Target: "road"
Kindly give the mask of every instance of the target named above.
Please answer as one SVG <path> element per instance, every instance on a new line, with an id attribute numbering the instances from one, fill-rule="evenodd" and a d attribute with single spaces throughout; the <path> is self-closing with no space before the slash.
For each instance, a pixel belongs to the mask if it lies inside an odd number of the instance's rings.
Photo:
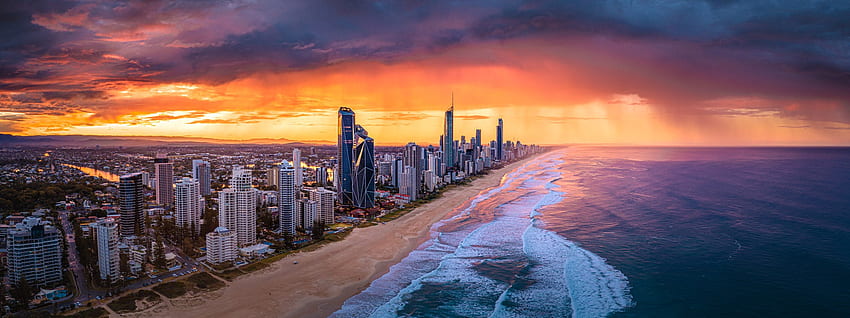
<path id="1" fill-rule="evenodd" d="M 80 259 L 74 235 L 74 230 L 71 221 L 71 215 L 66 211 L 61 211 L 59 215 L 62 227 L 65 233 L 69 251 L 68 254 L 69 268 L 72 272 L 77 291 L 73 298 L 58 303 L 53 307 L 59 309 L 70 307 L 75 304 L 84 304 L 92 300 L 102 299 L 108 296 L 108 292 L 92 288 L 89 283 L 83 267 L 79 260 Z M 198 271 L 203 271 L 207 269 L 203 266 L 199 266 L 198 262 L 184 255 L 179 249 L 166 245 L 166 251 L 174 253 L 182 267 L 176 270 L 159 274 L 155 277 L 142 276 L 142 278 L 135 280 L 130 284 L 123 288 L 124 291 L 137 289 L 158 283 L 170 277 L 178 277 Z"/>

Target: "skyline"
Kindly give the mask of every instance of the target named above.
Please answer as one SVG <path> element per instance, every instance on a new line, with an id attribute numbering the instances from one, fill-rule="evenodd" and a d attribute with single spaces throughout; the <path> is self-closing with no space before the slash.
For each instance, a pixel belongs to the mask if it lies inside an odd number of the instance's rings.
<path id="1" fill-rule="evenodd" d="M 455 134 L 470 136 L 481 127 L 483 140 L 494 140 L 496 118 L 506 118 L 505 139 L 538 144 L 601 143 L 652 145 L 850 145 L 850 61 L 846 53 L 848 4 L 824 2 L 805 3 L 704 1 L 689 4 L 626 4 L 618 1 L 560 3 L 507 1 L 411 3 L 330 3 L 292 2 L 283 7 L 274 2 L 199 4 L 184 2 L 69 2 L 31 2 L 2 9 L 5 41 L 0 49 L 0 134 L 29 135 L 187 136 L 233 140 L 261 139 L 334 140 L 336 129 L 332 117 L 340 106 L 358 109 L 358 120 L 368 124 L 370 134 L 383 145 L 438 144 L 444 113 L 455 91 Z"/>

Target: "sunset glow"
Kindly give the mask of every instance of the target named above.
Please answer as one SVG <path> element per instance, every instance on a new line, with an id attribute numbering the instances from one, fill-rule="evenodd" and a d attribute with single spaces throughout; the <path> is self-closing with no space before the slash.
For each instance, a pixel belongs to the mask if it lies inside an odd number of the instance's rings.
<path id="1" fill-rule="evenodd" d="M 693 16 L 723 21 L 720 26 L 696 19 L 685 27 L 700 30 L 686 36 L 665 29 L 680 10 L 671 6 L 649 9 L 625 6 L 619 11 L 587 11 L 621 23 L 574 19 L 568 12 L 591 9 L 579 6 L 478 3 L 453 4 L 464 8 L 446 8 L 446 4 L 382 7 L 376 4 L 353 8 L 314 8 L 310 2 L 283 5 L 263 1 L 226 7 L 187 4 L 165 8 L 163 3 L 71 3 L 48 8 L 19 8 L 23 20 L 3 23 L 21 30 L 17 36 L 41 49 L 27 51 L 23 45 L 6 46 L 0 89 L 0 132 L 19 135 L 77 134 L 95 135 L 188 136 L 235 140 L 269 138 L 333 142 L 336 129 L 335 110 L 342 105 L 357 109 L 357 117 L 380 144 L 402 144 L 412 140 L 425 144 L 437 144 L 442 114 L 454 92 L 458 135 L 473 135 L 475 128 L 484 128 L 484 139 L 492 139 L 497 117 L 506 117 L 505 138 L 545 144 L 591 143 L 721 145 L 850 144 L 850 110 L 846 57 L 837 57 L 832 47 L 846 42 L 846 38 L 824 38 L 806 55 L 792 48 L 797 39 L 781 26 L 766 26 L 759 36 L 785 36 L 772 43 L 757 42 L 756 35 L 740 30 L 750 20 L 729 14 L 730 8 L 696 6 Z M 771 18 L 771 7 L 728 5 L 749 12 L 759 9 Z M 372 20 L 378 16 L 395 22 L 390 29 Z M 340 21 L 331 27 L 309 19 Z M 639 28 L 653 36 L 637 35 Z M 448 13 L 461 9 L 465 16 Z M 657 16 L 657 21 L 640 17 Z"/>

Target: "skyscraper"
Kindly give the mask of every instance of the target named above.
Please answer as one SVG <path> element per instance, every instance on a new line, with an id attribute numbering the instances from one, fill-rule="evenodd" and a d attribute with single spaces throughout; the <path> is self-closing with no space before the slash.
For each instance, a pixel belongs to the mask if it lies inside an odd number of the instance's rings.
<path id="1" fill-rule="evenodd" d="M 303 173 L 301 163 L 301 151 L 298 149 L 293 149 L 293 164 L 295 175 L 295 184 L 299 189 L 303 184 Z"/>
<path id="2" fill-rule="evenodd" d="M 267 170 L 267 185 L 276 187 L 278 186 L 279 178 L 279 166 L 275 166 Z"/>
<path id="3" fill-rule="evenodd" d="M 144 186 L 141 173 L 132 173 L 121 176 L 119 180 L 120 221 L 120 232 L 122 236 L 142 236 L 145 225 L 144 212 L 143 210 L 145 201 L 144 194 Z"/>
<path id="4" fill-rule="evenodd" d="M 392 174 L 391 178 L 393 187 L 399 190 L 400 186 L 401 174 L 403 173 L 404 167 L 404 163 L 402 158 L 395 158 L 392 162 Z"/>
<path id="5" fill-rule="evenodd" d="M 192 178 L 199 183 L 200 190 L 200 194 L 205 196 L 211 194 L 211 175 L 210 166 L 209 162 L 202 160 L 197 159 L 192 161 Z"/>
<path id="6" fill-rule="evenodd" d="M 414 167 L 409 166 L 405 166 L 400 176 L 399 183 L 399 193 L 406 195 L 408 195 L 411 201 L 415 201 L 418 197 L 418 181 L 416 172 Z"/>
<path id="7" fill-rule="evenodd" d="M 371 208 L 375 206 L 375 186 L 376 178 L 374 157 L 374 142 L 372 138 L 368 136 L 368 132 L 359 125 L 356 125 L 356 134 L 359 139 L 363 139 L 357 145 L 355 152 L 356 156 L 354 193 L 354 205 L 360 208 Z"/>
<path id="8" fill-rule="evenodd" d="M 413 177 L 415 181 L 412 185 L 413 189 L 411 191 L 418 193 L 421 189 L 422 172 L 424 169 L 424 161 L 425 161 L 423 148 L 412 142 L 405 145 L 403 156 L 403 162 L 406 171 L 406 167 L 411 167 L 414 174 Z"/>
<path id="9" fill-rule="evenodd" d="M 176 225 L 179 227 L 185 227 L 197 234 L 201 228 L 199 223 L 204 206 L 204 202 L 203 198 L 200 194 L 200 185 L 198 181 L 185 177 L 175 184 L 175 207 Z"/>
<path id="10" fill-rule="evenodd" d="M 338 179 L 337 187 L 339 202 L 344 205 L 353 205 L 363 208 L 370 208 L 374 206 L 375 173 L 374 152 L 374 141 L 363 127 L 355 124 L 354 112 L 349 108 L 342 106 L 339 110 L 338 124 L 339 132 L 338 146 L 339 150 L 338 163 L 338 168 L 333 176 Z"/>
<path id="11" fill-rule="evenodd" d="M 502 118 L 498 118 L 498 124 L 496 128 L 496 157 L 495 159 L 499 161 L 503 161 L 504 160 L 503 153 L 503 122 Z"/>
<path id="12" fill-rule="evenodd" d="M 481 146 L 481 129 L 476 129 L 475 144 L 475 146 L 480 148 Z"/>
<path id="13" fill-rule="evenodd" d="M 114 221 L 110 219 L 101 219 L 91 227 L 96 233 L 98 260 L 98 266 L 101 280 L 112 282 L 117 281 L 120 277 L 120 272 L 119 265 L 120 259 L 118 245 L 118 228 Z"/>
<path id="14" fill-rule="evenodd" d="M 163 153 L 157 153 L 156 157 L 154 161 L 156 180 L 156 185 L 155 189 L 156 193 L 156 203 L 168 209 L 172 207 L 174 202 L 173 187 L 173 164 L 169 162 L 167 156 Z"/>
<path id="15" fill-rule="evenodd" d="M 449 108 L 445 113 L 444 124 L 444 132 L 442 140 L 441 149 L 443 151 L 444 159 L 443 161 L 446 165 L 446 167 L 454 167 L 455 159 L 455 148 L 453 144 L 453 94 L 452 96 L 452 102 Z"/>
<path id="16" fill-rule="evenodd" d="M 322 187 L 328 184 L 328 169 L 323 166 L 322 166 L 315 168 L 315 172 L 316 184 L 317 186 Z"/>
<path id="17" fill-rule="evenodd" d="M 7 250 L 7 258 L 8 282 L 15 286 L 24 278 L 31 287 L 41 287 L 54 285 L 62 281 L 62 237 L 57 229 L 48 222 L 34 217 L 27 217 L 22 222 L 15 224 L 14 228 L 10 230 L 6 238 Z"/>
<path id="18" fill-rule="evenodd" d="M 341 107 L 338 112 L 338 176 L 339 180 L 337 189 L 340 203 L 344 205 L 351 205 L 353 202 L 353 193 L 354 155 L 354 136 L 355 114 L 353 110 L 347 107 Z"/>
<path id="19" fill-rule="evenodd" d="M 251 245 L 256 242 L 256 221 L 257 190 L 251 187 L 252 179 L 250 170 L 246 170 L 238 166 L 233 168 L 233 174 L 230 181 L 230 188 L 225 189 L 219 193 L 219 225 L 237 233 L 237 242 L 240 246 Z"/>
<path id="20" fill-rule="evenodd" d="M 298 188 L 295 183 L 295 169 L 288 162 L 284 161 L 280 166 L 279 193 L 279 197 L 278 201 L 280 229 L 281 233 L 296 234 L 296 213 L 297 215 L 296 199 Z"/>

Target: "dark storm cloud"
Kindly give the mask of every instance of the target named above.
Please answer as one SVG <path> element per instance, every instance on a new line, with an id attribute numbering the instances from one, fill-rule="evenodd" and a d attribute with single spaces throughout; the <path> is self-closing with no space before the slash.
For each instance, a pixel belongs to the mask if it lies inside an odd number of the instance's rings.
<path id="1" fill-rule="evenodd" d="M 665 60 L 673 72 L 705 72 L 714 83 L 743 75 L 750 79 L 751 87 L 720 89 L 712 93 L 696 89 L 681 94 L 691 94 L 694 99 L 712 99 L 727 94 L 752 94 L 803 97 L 847 98 L 850 93 L 850 3 L 837 1 L 743 1 L 721 0 L 652 2 L 619 0 L 543 1 L 225 1 L 29 1 L 3 5 L 0 16 L 0 91 L 27 91 L 35 101 L 14 104 L 18 108 L 41 103 L 52 112 L 61 100 L 109 99 L 106 90 L 132 84 L 181 81 L 219 84 L 261 72 L 280 72 L 308 69 L 349 60 L 373 60 L 390 63 L 418 54 L 432 54 L 457 46 L 529 38 L 544 38 L 559 46 L 559 39 L 575 36 L 596 36 L 645 44 L 672 43 L 695 48 L 691 51 L 653 52 L 655 60 Z M 739 67 L 714 68 L 716 58 L 739 61 Z"/>

